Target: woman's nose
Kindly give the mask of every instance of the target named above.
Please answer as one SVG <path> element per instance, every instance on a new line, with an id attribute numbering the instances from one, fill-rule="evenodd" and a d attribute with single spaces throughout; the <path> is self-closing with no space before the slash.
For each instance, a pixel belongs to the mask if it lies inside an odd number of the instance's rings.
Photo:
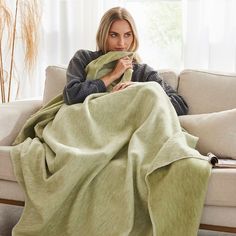
<path id="1" fill-rule="evenodd" d="M 125 41 L 124 42 L 124 38 L 122 37 L 120 37 L 118 43 L 119 45 L 123 46 Z"/>

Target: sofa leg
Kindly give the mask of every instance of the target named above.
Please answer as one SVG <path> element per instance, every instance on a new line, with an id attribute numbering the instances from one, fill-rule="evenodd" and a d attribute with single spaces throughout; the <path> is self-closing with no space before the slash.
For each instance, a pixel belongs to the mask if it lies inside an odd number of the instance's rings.
<path id="1" fill-rule="evenodd" d="M 200 229 L 208 230 L 213 231 L 225 232 L 230 233 L 236 233 L 236 227 L 228 227 L 224 226 L 212 225 L 204 224 L 200 224 Z"/>
<path id="2" fill-rule="evenodd" d="M 24 206 L 25 205 L 24 201 L 20 201 L 8 199 L 1 199 L 0 197 L 0 203 L 9 205 Z"/>

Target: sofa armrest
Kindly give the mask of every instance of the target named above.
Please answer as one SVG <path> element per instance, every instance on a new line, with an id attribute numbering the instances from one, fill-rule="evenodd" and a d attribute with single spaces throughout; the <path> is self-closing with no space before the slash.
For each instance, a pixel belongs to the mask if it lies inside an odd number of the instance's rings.
<path id="1" fill-rule="evenodd" d="M 16 137 L 19 132 L 28 118 L 39 109 L 42 105 L 42 100 L 23 100 L 21 101 L 17 101 L 8 103 L 0 104 L 0 146 L 9 146 L 12 144 Z"/>

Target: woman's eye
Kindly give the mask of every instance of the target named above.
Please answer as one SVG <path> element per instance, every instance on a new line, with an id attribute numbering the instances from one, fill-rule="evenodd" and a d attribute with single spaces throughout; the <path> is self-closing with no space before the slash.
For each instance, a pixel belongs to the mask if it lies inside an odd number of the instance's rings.
<path id="1" fill-rule="evenodd" d="M 127 38 L 132 36 L 132 33 L 126 33 L 125 36 Z"/>
<path id="2" fill-rule="evenodd" d="M 113 38 L 117 37 L 116 36 L 116 34 L 112 33 L 109 35 Z"/>

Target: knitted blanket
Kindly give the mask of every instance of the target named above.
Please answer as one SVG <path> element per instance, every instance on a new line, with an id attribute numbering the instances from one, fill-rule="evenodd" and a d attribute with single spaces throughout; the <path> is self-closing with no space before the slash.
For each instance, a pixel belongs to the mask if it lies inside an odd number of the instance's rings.
<path id="1" fill-rule="evenodd" d="M 63 104 L 61 95 L 54 100 L 28 120 L 25 126 L 19 135 L 11 152 L 12 161 L 17 179 L 25 193 L 25 206 L 21 219 L 13 230 L 13 236 L 59 236 L 124 236 L 128 235 L 141 236 L 192 236 L 197 235 L 205 194 L 210 173 L 210 164 L 194 148 L 196 144 L 196 138 L 182 131 L 176 112 L 160 85 L 154 82 L 147 82 L 134 84 L 119 92 L 94 94 L 88 96 L 83 104 L 67 105 Z"/>
<path id="2" fill-rule="evenodd" d="M 101 56 L 95 60 L 94 60 L 87 65 L 85 70 L 87 74 L 86 80 L 100 79 L 101 78 L 110 72 L 114 67 L 118 59 L 127 56 L 131 58 L 135 58 L 136 56 L 134 52 L 122 52 L 124 51 L 116 52 L 111 51 Z M 115 85 L 119 82 L 127 82 L 131 80 L 131 78 L 133 70 L 131 69 L 127 69 L 123 75 L 120 80 L 117 80 L 113 82 L 108 86 L 107 91 L 110 92 Z"/>

